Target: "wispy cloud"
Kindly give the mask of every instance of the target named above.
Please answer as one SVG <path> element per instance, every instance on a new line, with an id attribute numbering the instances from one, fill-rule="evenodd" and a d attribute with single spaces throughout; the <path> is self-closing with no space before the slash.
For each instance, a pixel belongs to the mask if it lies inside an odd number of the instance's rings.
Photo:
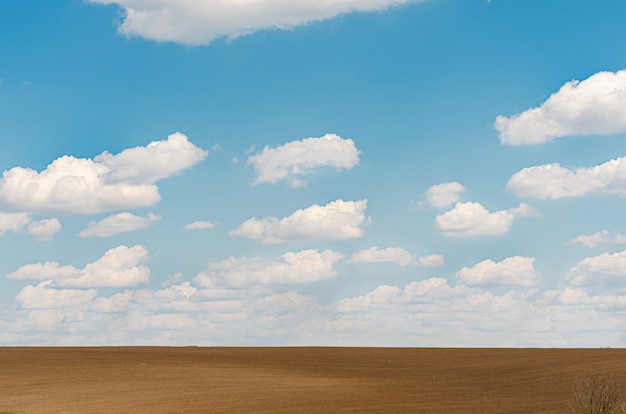
<path id="1" fill-rule="evenodd" d="M 91 221 L 86 229 L 82 230 L 79 234 L 80 237 L 96 236 L 97 237 L 110 237 L 114 235 L 146 228 L 159 221 L 161 217 L 152 213 L 148 213 L 147 217 L 140 217 L 128 212 L 123 212 L 105 218 L 97 222 Z"/>

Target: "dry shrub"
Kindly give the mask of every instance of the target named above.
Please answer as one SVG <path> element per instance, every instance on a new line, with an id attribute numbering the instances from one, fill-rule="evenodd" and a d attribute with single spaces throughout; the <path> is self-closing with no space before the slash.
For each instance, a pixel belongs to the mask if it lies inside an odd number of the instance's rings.
<path id="1" fill-rule="evenodd" d="M 621 393 L 619 388 L 615 382 L 606 372 L 600 371 L 596 371 L 579 379 L 575 385 L 575 392 L 570 404 L 573 413 L 578 414 L 610 414 L 615 412 L 619 405 L 621 398 Z"/>

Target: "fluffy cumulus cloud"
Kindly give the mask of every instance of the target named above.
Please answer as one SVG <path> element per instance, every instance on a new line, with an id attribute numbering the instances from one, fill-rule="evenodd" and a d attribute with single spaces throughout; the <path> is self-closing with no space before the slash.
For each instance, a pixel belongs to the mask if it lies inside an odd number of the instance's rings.
<path id="1" fill-rule="evenodd" d="M 21 280 L 32 279 L 50 281 L 50 287 L 90 288 L 103 287 L 127 287 L 149 282 L 150 271 L 147 266 L 142 265 L 147 259 L 148 253 L 147 249 L 140 245 L 129 247 L 123 245 L 109 250 L 98 260 L 88 264 L 82 270 L 69 265 L 63 266 L 55 262 L 38 263 L 25 265 L 7 276 L 8 279 Z"/>
<path id="2" fill-rule="evenodd" d="M 457 182 L 450 182 L 431 186 L 427 191 L 426 196 L 427 200 L 430 205 L 437 208 L 444 208 L 459 201 L 459 195 L 466 191 L 465 187 Z"/>
<path id="3" fill-rule="evenodd" d="M 590 193 L 626 195 L 626 157 L 622 157 L 591 167 L 565 168 L 558 163 L 548 164 L 524 168 L 512 176 L 507 183 L 506 188 L 519 196 L 543 199 L 554 199 L 570 197 L 581 197 Z"/>
<path id="4" fill-rule="evenodd" d="M 597 256 L 585 258 L 571 268 L 566 278 L 571 285 L 577 287 L 583 287 L 588 291 L 592 293 L 626 293 L 626 251 L 611 254 L 609 253 L 604 253 Z"/>
<path id="5" fill-rule="evenodd" d="M 220 37 L 233 38 L 264 29 L 286 29 L 312 22 L 332 18 L 342 13 L 376 11 L 420 0 L 334 0 L 321 2 L 313 0 L 267 0 L 242 2 L 230 0 L 221 1 L 211 0 L 204 1 L 190 0 L 161 0 L 157 2 L 150 0 L 89 0 L 93 3 L 116 4 L 123 8 L 125 12 L 119 31 L 128 36 L 138 36 L 157 41 L 172 41 L 192 45 L 205 45 Z"/>
<path id="6" fill-rule="evenodd" d="M 389 247 L 385 249 L 381 249 L 376 246 L 371 247 L 371 248 L 359 251 L 353 254 L 346 262 L 355 264 L 362 263 L 393 263 L 400 266 L 407 266 L 440 267 L 445 264 L 443 256 L 436 254 L 420 257 L 416 257 L 406 250 L 399 247 Z"/>
<path id="7" fill-rule="evenodd" d="M 518 256 L 505 258 L 505 259 L 499 262 L 495 262 L 489 259 L 482 261 L 471 267 L 463 267 L 460 271 L 456 273 L 456 280 L 461 283 L 471 286 L 482 285 L 516 285 L 525 287 L 536 286 L 540 280 L 540 274 L 534 267 L 534 258 Z"/>
<path id="8" fill-rule="evenodd" d="M 259 240 L 264 243 L 273 244 L 294 241 L 319 240 L 342 240 L 362 237 L 364 233 L 364 226 L 369 222 L 365 215 L 365 211 L 367 207 L 367 200 L 353 201 L 344 201 L 339 199 L 322 206 L 314 205 L 304 209 L 299 209 L 289 216 L 280 219 L 275 217 L 268 217 L 261 219 L 252 218 L 244 222 L 236 229 L 229 232 L 230 236 Z"/>
<path id="9" fill-rule="evenodd" d="M 602 244 L 626 244 L 626 235 L 618 232 L 611 232 L 605 229 L 599 232 L 589 235 L 581 235 L 569 241 L 568 244 L 578 244 L 585 247 L 592 248 Z"/>
<path id="10" fill-rule="evenodd" d="M 143 207 L 153 205 L 161 198 L 154 182 L 178 173 L 205 159 L 208 153 L 189 142 L 186 136 L 180 133 L 169 135 L 167 140 L 151 142 L 148 146 L 127 149 L 116 155 L 104 152 L 93 159 L 78 158 L 71 156 L 63 156 L 53 161 L 45 170 L 38 172 L 29 168 L 15 167 L 4 172 L 0 182 L 0 206 L 19 211 L 68 214 L 92 214 L 100 212 Z"/>
<path id="11" fill-rule="evenodd" d="M 494 125 L 499 132 L 501 143 L 511 145 L 525 145 L 540 144 L 548 142 L 555 138 L 571 135 L 612 134 L 626 131 L 626 69 L 616 72 L 599 72 L 582 81 L 572 81 L 565 84 L 545 102 L 539 107 L 530 109 L 520 114 L 510 117 L 498 116 Z"/>
<path id="12" fill-rule="evenodd" d="M 197 230 L 210 229 L 216 227 L 217 223 L 212 221 L 194 221 L 196 222 L 189 223 L 184 226 L 185 231 L 186 230 Z"/>
<path id="13" fill-rule="evenodd" d="M 91 302 L 97 295 L 97 289 L 91 289 L 86 290 L 78 289 L 56 289 L 51 287 L 52 281 L 49 280 L 41 282 L 35 286 L 26 286 L 16 295 L 16 300 L 22 309 L 46 309 L 73 308 L 85 305 Z"/>
<path id="14" fill-rule="evenodd" d="M 288 252 L 274 260 L 266 260 L 261 258 L 231 257 L 225 260 L 210 264 L 208 270 L 195 277 L 194 283 L 204 287 L 211 287 L 217 285 L 240 287 L 251 285 L 287 284 L 296 283 L 305 283 L 332 278 L 337 274 L 334 268 L 334 264 L 345 256 L 331 250 L 320 252 L 316 250 L 304 250 L 299 252 Z"/>
<path id="15" fill-rule="evenodd" d="M 334 134 L 328 134 L 320 138 L 308 138 L 288 143 L 274 148 L 266 147 L 261 151 L 249 157 L 246 164 L 253 166 L 257 176 L 253 185 L 265 183 L 275 184 L 280 181 L 287 180 L 291 187 L 299 187 L 305 184 L 300 177 L 311 174 L 315 169 L 326 166 L 338 169 L 351 169 L 359 163 L 359 153 L 352 139 L 344 139 Z"/>
<path id="16" fill-rule="evenodd" d="M 526 217 L 539 215 L 531 206 L 524 203 L 515 208 L 493 212 L 489 211 L 479 203 L 473 202 L 466 202 L 464 203 L 457 203 L 454 208 L 440 215 L 436 216 L 435 228 L 445 237 L 466 237 L 492 235 L 498 235 L 506 233 L 510 230 L 515 219 L 519 217 Z"/>
<path id="17" fill-rule="evenodd" d="M 154 223 L 160 220 L 160 216 L 150 213 L 145 217 L 140 217 L 128 212 L 123 212 L 105 218 L 97 222 L 91 221 L 86 229 L 82 230 L 78 235 L 82 237 L 92 236 L 101 237 L 109 237 L 121 233 L 128 232 L 149 227 Z"/>

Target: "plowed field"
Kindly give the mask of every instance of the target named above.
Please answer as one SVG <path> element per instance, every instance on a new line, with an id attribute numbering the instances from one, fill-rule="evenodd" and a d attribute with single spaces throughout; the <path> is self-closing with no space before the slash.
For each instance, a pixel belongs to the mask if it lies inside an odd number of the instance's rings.
<path id="1" fill-rule="evenodd" d="M 346 413 L 568 413 L 567 402 L 573 391 L 573 384 L 578 377 L 596 369 L 605 369 L 626 392 L 626 349 L 431 349 L 341 348 L 198 348 L 122 347 L 118 348 L 0 348 L 0 413 L 81 413 Z"/>

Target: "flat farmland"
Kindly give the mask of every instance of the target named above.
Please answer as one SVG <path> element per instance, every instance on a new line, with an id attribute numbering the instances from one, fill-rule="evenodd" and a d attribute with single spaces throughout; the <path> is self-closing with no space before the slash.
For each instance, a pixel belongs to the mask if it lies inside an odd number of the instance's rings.
<path id="1" fill-rule="evenodd" d="M 467 349 L 291 347 L 285 348 L 157 347 L 46 348 L 0 347 L 0 414 L 45 413 L 315 413 L 526 413 L 568 413 L 567 403 L 577 377 L 598 369 L 606 370 L 626 392 L 626 349 Z"/>

